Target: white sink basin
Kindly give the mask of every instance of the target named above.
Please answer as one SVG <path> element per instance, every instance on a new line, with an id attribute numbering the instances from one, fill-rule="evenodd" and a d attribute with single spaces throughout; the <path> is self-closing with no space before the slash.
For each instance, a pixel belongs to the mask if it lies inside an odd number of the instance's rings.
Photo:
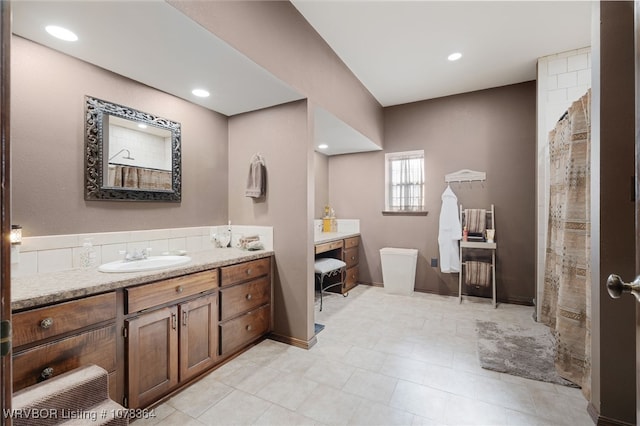
<path id="1" fill-rule="evenodd" d="M 177 266 L 188 263 L 191 259 L 189 256 L 177 256 L 169 255 L 167 256 L 150 256 L 145 259 L 133 261 L 126 261 L 120 260 L 103 264 L 98 267 L 98 270 L 102 272 L 113 273 L 119 273 L 134 272 L 158 270 Z"/>

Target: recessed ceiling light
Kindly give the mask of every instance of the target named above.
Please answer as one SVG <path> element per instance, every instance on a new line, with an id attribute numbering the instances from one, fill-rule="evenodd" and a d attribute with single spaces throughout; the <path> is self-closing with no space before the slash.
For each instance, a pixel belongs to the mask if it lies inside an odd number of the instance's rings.
<path id="1" fill-rule="evenodd" d="M 207 90 L 201 89 L 194 89 L 193 91 L 192 89 L 192 94 L 198 97 L 206 97 L 210 96 L 210 94 Z"/>
<path id="2" fill-rule="evenodd" d="M 322 144 L 318 145 L 318 148 L 321 149 L 327 149 L 328 147 L 328 145 L 326 144 Z"/>
<path id="3" fill-rule="evenodd" d="M 138 123 L 137 126 L 142 129 L 146 129 L 147 127 L 147 125 L 143 123 Z"/>
<path id="4" fill-rule="evenodd" d="M 65 28 L 53 25 L 50 25 L 44 28 L 49 34 L 59 39 L 66 41 L 77 41 L 78 37 L 75 33 Z"/>
<path id="5" fill-rule="evenodd" d="M 454 61 L 459 60 L 462 56 L 462 54 L 458 52 L 454 52 L 456 53 L 453 53 L 448 56 L 448 60 L 450 61 Z"/>

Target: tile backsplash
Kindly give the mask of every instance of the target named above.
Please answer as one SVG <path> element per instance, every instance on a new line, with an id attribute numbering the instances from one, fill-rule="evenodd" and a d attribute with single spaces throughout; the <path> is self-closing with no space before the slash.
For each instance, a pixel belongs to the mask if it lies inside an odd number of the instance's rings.
<path id="1" fill-rule="evenodd" d="M 360 233 L 360 219 L 336 219 L 337 223 L 337 232 L 352 233 Z M 322 219 L 314 219 L 314 234 L 322 234 L 322 226 L 323 224 Z"/>
<path id="2" fill-rule="evenodd" d="M 151 255 L 156 255 L 177 250 L 184 250 L 188 253 L 216 247 L 210 236 L 228 229 L 227 225 L 198 227 L 159 229 L 150 230 L 45 236 L 23 237 L 18 256 L 12 257 L 12 275 L 17 276 L 66 270 L 80 267 L 80 255 L 82 246 L 86 239 L 90 239 L 96 253 L 95 266 L 123 258 L 122 252 L 151 248 Z M 259 235 L 266 249 L 273 250 L 273 227 L 232 225 L 232 234 L 234 247 L 242 236 Z"/>

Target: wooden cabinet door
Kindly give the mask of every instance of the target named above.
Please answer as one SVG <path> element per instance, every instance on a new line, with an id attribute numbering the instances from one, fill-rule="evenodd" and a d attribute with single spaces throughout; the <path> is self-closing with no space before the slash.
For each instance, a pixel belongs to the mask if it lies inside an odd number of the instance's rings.
<path id="1" fill-rule="evenodd" d="M 216 362 L 218 342 L 218 294 L 214 293 L 179 305 L 180 316 L 180 382 L 188 379 L 208 369 Z"/>
<path id="2" fill-rule="evenodd" d="M 146 406 L 172 389 L 178 382 L 178 306 L 171 306 L 140 315 L 125 321 L 128 339 L 127 357 L 128 365 L 128 408 L 136 408 Z"/>

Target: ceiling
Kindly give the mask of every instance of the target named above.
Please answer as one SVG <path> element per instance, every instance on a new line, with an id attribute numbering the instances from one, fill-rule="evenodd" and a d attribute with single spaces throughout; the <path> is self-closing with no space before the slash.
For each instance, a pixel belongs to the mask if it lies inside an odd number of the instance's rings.
<path id="1" fill-rule="evenodd" d="M 590 45 L 590 3 L 579 1 L 496 1 L 353 1 L 293 0 L 293 4 L 383 107 L 532 80 L 535 80 L 536 58 Z M 29 0 L 12 2 L 13 16 L 13 33 L 228 116 L 293 101 L 305 97 L 162 0 L 126 1 Z M 329 155 L 380 149 L 377 145 L 327 111 L 319 110 L 316 115 L 316 139 L 331 146 L 324 153 Z M 44 30 L 44 26 L 51 23 L 72 29 L 79 37 L 78 42 L 70 43 L 53 39 Z M 204 87 L 212 93 L 209 98 L 197 98 L 190 93 L 194 87 Z M 463 58 L 453 63 L 446 60 L 446 56 L 454 51 L 462 52 Z"/>
<path id="2" fill-rule="evenodd" d="M 346 1 L 292 0 L 293 4 L 379 102 L 384 106 L 389 106 L 528 81 L 535 80 L 537 58 L 566 51 L 590 46 L 592 1 Z M 454 52 L 463 53 L 462 58 L 455 62 L 448 61 L 447 56 Z"/>
<path id="3" fill-rule="evenodd" d="M 13 17 L 13 32 L 18 35 L 200 105 L 228 116 L 272 106 L 303 98 L 303 96 L 164 1 L 83 1 L 82 0 L 12 1 Z M 66 27 L 78 35 L 79 41 L 71 43 L 55 39 L 45 31 L 45 26 L 50 24 Z M 197 98 L 190 92 L 196 87 L 206 88 L 212 95 L 207 98 Z"/>

